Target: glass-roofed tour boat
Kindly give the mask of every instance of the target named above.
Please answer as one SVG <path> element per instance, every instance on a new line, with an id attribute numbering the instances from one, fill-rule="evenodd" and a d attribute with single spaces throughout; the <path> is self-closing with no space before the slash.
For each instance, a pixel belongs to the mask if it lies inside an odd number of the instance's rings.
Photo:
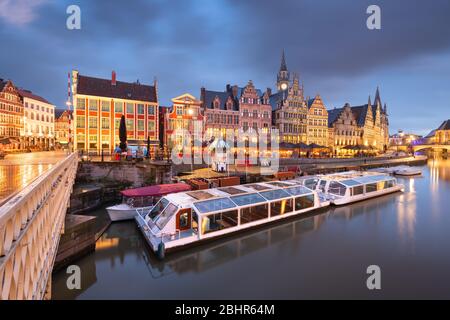
<path id="1" fill-rule="evenodd" d="M 350 171 L 346 172 L 310 177 L 303 179 L 304 185 L 316 190 L 322 198 L 329 200 L 333 205 L 341 205 L 359 201 L 395 192 L 404 190 L 404 185 L 398 184 L 396 179 L 388 174 L 376 172 L 367 172 Z"/>
<path id="2" fill-rule="evenodd" d="M 319 197 L 318 192 L 310 189 L 295 180 L 277 181 L 241 185 L 178 193 L 165 195 L 150 211 L 135 216 L 138 226 L 152 250 L 162 259 L 167 252 L 211 239 L 223 236 L 278 220 L 294 216 L 329 205 L 329 201 Z"/>

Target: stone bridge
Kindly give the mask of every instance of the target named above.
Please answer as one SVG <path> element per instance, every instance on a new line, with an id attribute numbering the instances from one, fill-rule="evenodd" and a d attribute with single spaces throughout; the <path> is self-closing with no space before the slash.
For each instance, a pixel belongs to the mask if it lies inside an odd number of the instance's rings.
<path id="1" fill-rule="evenodd" d="M 450 151 L 450 144 L 423 144 L 419 145 L 414 145 L 412 148 L 414 152 L 415 152 L 426 149 L 434 149 L 445 150 Z"/>
<path id="2" fill-rule="evenodd" d="M 78 160 L 77 155 L 74 153 L 69 155 L 44 173 L 15 195 L 0 207 L 0 300 L 19 299 L 46 299 L 51 297 L 51 276 L 55 257 L 57 252 L 60 236 L 64 229 L 64 220 L 77 170 Z"/>

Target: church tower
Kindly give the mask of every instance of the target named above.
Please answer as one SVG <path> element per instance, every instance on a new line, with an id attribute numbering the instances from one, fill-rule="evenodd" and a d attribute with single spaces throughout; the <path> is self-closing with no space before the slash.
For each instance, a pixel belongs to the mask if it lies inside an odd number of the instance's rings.
<path id="1" fill-rule="evenodd" d="M 278 92 L 287 90 L 289 87 L 289 81 L 290 75 L 288 71 L 286 63 L 284 49 L 282 53 L 280 69 L 277 76 L 277 88 Z"/>

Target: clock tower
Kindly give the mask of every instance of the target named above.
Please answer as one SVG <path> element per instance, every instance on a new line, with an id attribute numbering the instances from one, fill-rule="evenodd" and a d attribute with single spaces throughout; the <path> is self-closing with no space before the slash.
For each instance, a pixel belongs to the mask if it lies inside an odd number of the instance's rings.
<path id="1" fill-rule="evenodd" d="M 286 91 L 289 87 L 289 81 L 290 75 L 288 71 L 286 63 L 284 50 L 283 49 L 281 60 L 281 64 L 280 69 L 277 76 L 277 89 L 279 92 L 282 91 Z"/>

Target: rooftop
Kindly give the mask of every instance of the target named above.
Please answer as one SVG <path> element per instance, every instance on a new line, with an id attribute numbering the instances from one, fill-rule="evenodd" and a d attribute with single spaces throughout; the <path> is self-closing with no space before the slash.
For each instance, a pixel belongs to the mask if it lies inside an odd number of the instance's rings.
<path id="1" fill-rule="evenodd" d="M 78 80 L 77 93 L 85 95 L 97 96 L 113 98 L 151 102 L 157 102 L 157 94 L 155 86 L 145 85 L 138 82 L 133 83 L 118 81 L 114 81 L 110 79 L 104 79 L 80 75 L 78 75 Z"/>
<path id="2" fill-rule="evenodd" d="M 244 185 L 238 185 L 230 187 L 215 188 L 203 190 L 170 194 L 165 197 L 167 200 L 181 208 L 194 206 L 200 214 L 205 214 L 220 210 L 230 209 L 235 207 L 261 203 L 300 195 L 313 194 L 312 190 L 300 185 L 299 181 L 293 180 L 280 182 L 279 181 L 255 183 Z"/>

